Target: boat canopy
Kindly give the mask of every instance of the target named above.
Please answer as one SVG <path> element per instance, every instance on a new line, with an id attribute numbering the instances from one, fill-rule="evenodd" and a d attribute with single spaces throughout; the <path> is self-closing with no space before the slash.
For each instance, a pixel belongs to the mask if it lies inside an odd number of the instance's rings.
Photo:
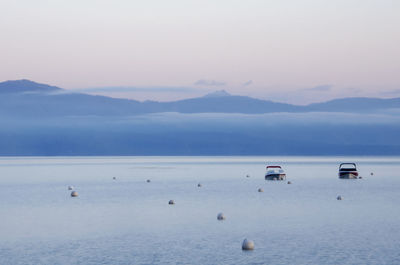
<path id="1" fill-rule="evenodd" d="M 339 167 L 339 170 L 347 171 L 350 170 L 356 170 L 356 164 L 354 163 L 341 163 Z"/>
<path id="2" fill-rule="evenodd" d="M 267 176 L 269 174 L 284 174 L 284 170 L 280 167 L 282 166 L 267 166 L 266 168 L 267 172 Z"/>

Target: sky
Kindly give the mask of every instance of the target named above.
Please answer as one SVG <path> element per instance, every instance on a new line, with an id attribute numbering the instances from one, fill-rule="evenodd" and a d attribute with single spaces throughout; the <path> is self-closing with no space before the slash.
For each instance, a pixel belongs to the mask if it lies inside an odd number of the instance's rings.
<path id="1" fill-rule="evenodd" d="M 303 104 L 350 96 L 400 97 L 400 0 L 204 0 L 200 1 L 182 0 L 148 0 L 144 1 L 124 0 L 0 0 L 0 81 L 20 79 L 26 79 L 58 86 L 67 89 L 142 100 L 150 99 L 164 101 L 199 96 L 217 90 L 225 90 L 232 94 L 244 95 L 284 102 Z"/>

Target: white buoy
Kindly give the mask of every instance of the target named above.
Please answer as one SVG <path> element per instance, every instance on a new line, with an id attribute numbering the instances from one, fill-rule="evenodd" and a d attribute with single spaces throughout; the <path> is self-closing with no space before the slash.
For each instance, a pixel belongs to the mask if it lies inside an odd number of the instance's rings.
<path id="1" fill-rule="evenodd" d="M 254 250 L 254 242 L 252 240 L 244 239 L 243 243 L 242 244 L 242 250 Z"/>
<path id="2" fill-rule="evenodd" d="M 73 190 L 75 188 L 72 186 L 68 186 L 68 190 Z"/>
<path id="3" fill-rule="evenodd" d="M 147 183 L 150 183 L 152 181 L 149 179 L 147 179 Z"/>
<path id="4" fill-rule="evenodd" d="M 342 196 L 339 195 L 337 198 L 337 200 L 342 200 Z"/>
<path id="5" fill-rule="evenodd" d="M 292 184 L 292 182 L 290 181 L 288 181 L 287 184 Z"/>
<path id="6" fill-rule="evenodd" d="M 202 187 L 202 184 L 200 183 L 199 182 L 197 186 L 199 187 Z"/>
<path id="7" fill-rule="evenodd" d="M 226 218 L 224 214 L 223 213 L 219 213 L 217 216 L 217 219 L 220 220 L 225 220 Z"/>
<path id="8" fill-rule="evenodd" d="M 170 200 L 169 203 L 171 205 L 175 204 L 174 200 Z"/>
<path id="9" fill-rule="evenodd" d="M 259 187 L 258 192 L 264 192 L 264 191 L 261 187 L 260 189 Z"/>
<path id="10" fill-rule="evenodd" d="M 78 197 L 78 193 L 76 191 L 72 191 L 71 193 L 71 197 Z"/>

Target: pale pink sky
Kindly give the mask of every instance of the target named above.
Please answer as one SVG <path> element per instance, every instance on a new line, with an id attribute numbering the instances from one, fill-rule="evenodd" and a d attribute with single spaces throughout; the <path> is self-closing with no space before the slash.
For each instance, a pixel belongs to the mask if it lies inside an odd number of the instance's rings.
<path id="1" fill-rule="evenodd" d="M 370 96 L 391 97 L 400 96 L 400 1 L 390 0 L 247 0 L 204 0 L 200 1 L 180 0 L 151 0 L 143 1 L 121 0 L 108 1 L 102 0 L 34 0 L 1 0 L 0 8 L 0 81 L 25 78 L 70 89 L 118 86 L 141 88 L 123 94 L 111 89 L 104 94 L 142 99 L 167 100 L 201 95 L 210 91 L 224 89 L 231 93 L 295 103 L 304 103 L 346 96 Z"/>

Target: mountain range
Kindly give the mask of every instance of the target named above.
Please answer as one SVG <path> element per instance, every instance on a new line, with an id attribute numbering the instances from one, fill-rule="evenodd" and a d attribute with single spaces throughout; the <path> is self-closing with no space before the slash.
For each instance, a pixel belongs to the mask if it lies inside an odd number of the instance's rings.
<path id="1" fill-rule="evenodd" d="M 111 116 L 127 116 L 141 114 L 170 112 L 187 113 L 231 113 L 254 114 L 285 112 L 293 113 L 312 112 L 337 112 L 360 113 L 371 113 L 389 109 L 400 108 L 400 98 L 383 99 L 377 98 L 349 98 L 337 99 L 321 103 L 316 103 L 303 106 L 281 103 L 244 96 L 232 95 L 224 91 L 218 91 L 201 97 L 168 102 L 146 101 L 142 102 L 134 100 L 106 97 L 73 92 L 57 87 L 38 83 L 28 80 L 15 80 L 0 83 L 0 115 L 15 116 L 73 116 L 88 115 Z"/>
<path id="2" fill-rule="evenodd" d="M 339 99 L 305 106 L 299 106 L 242 96 L 231 95 L 224 91 L 217 91 L 202 97 L 169 102 L 139 101 L 98 96 L 72 92 L 57 87 L 40 84 L 26 80 L 0 82 L 0 156 L 16 156 L 137 155 L 381 155 L 400 155 L 400 99 L 358 98 Z"/>

